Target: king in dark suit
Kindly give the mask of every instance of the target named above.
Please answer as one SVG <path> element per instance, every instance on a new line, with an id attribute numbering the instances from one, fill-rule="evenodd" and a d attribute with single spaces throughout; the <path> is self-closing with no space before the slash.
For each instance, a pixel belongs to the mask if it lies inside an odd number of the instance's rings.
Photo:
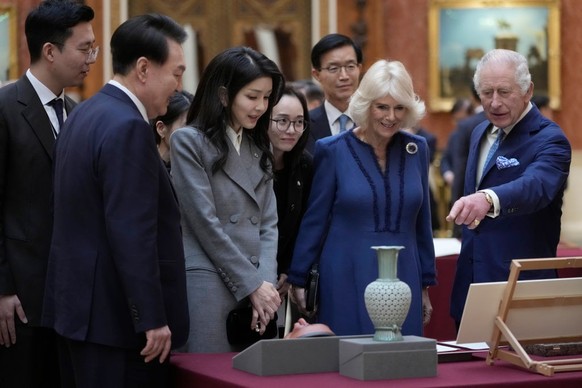
<path id="1" fill-rule="evenodd" d="M 92 48 L 95 39 L 90 21 L 95 17 L 92 9 L 77 2 L 55 1 L 50 0 L 42 3 L 27 15 L 25 30 L 31 62 L 30 69 L 18 80 L 0 89 L 0 387 L 24 387 L 59 386 L 56 339 L 53 331 L 41 327 L 42 306 L 52 226 L 52 216 L 50 202 L 52 191 L 52 164 L 53 146 L 62 121 L 76 104 L 63 91 L 66 86 L 80 86 L 95 59 Z M 57 98 L 61 99 L 59 107 L 49 105 Z"/>
<path id="2" fill-rule="evenodd" d="M 184 30 L 170 18 L 159 15 L 145 15 L 129 19 L 116 30 L 111 38 L 114 78 L 93 97 L 79 105 L 69 118 L 56 144 L 54 168 L 54 228 L 47 275 L 43 323 L 56 331 L 60 337 L 63 375 L 76 387 L 167 387 L 168 359 L 170 350 L 186 342 L 189 326 L 185 279 L 185 269 L 178 204 L 167 172 L 159 157 L 148 120 L 165 113 L 170 96 L 180 87 L 185 65 L 181 43 L 187 38 Z"/>
<path id="3" fill-rule="evenodd" d="M 470 283 L 476 282 L 507 281 L 511 260 L 544 257 L 555 257 L 560 236 L 562 200 L 571 160 L 571 147 L 561 128 L 555 123 L 541 115 L 537 108 L 529 102 L 533 92 L 533 85 L 525 57 L 513 51 L 497 49 L 486 54 L 478 64 L 474 79 L 475 87 L 479 94 L 487 119 L 472 131 L 465 181 L 464 197 L 455 202 L 447 219 L 459 225 L 464 224 L 461 252 L 458 259 L 451 300 L 451 316 L 460 323 Z M 523 271 L 520 279 L 531 279 L 555 277 L 555 270 Z"/>

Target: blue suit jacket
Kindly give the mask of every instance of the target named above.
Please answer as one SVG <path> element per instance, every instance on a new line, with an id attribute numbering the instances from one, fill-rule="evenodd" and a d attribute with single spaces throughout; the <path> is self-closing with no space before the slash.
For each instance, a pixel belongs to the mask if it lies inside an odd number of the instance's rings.
<path id="1" fill-rule="evenodd" d="M 305 149 L 313 156 L 315 149 L 315 142 L 320 139 L 332 135 L 332 134 L 328 119 L 324 104 L 321 104 L 319 107 L 315 108 L 309 112 L 310 118 L 310 132 L 307 143 Z"/>
<path id="2" fill-rule="evenodd" d="M 500 199 L 501 213 L 497 218 L 486 217 L 475 230 L 464 228 L 461 252 L 457 264 L 457 270 L 453 286 L 451 302 L 451 314 L 457 321 L 461 318 L 468 289 L 471 282 L 507 281 L 511 259 L 555 257 L 560 236 L 562 199 L 571 160 L 571 147 L 561 128 L 555 123 L 541 115 L 535 105 L 505 138 L 494 155 L 493 160 L 501 156 L 516 160 L 511 167 L 502 168 L 491 162 L 480 183 L 476 183 L 476 175 L 480 143 L 491 123 L 487 120 L 478 125 L 472 134 L 465 181 L 465 195 L 487 188 L 493 190 Z M 531 279 L 555 276 L 555 270 L 545 271 L 525 271 L 520 279 Z"/>
<path id="3" fill-rule="evenodd" d="M 128 96 L 115 86 L 107 84 L 95 96 L 81 104 L 69 117 L 56 142 L 54 157 L 54 230 L 50 252 L 43 315 L 43 323 L 67 338 L 129 349 L 142 347 L 145 342 L 143 332 L 169 324 L 173 347 L 183 344 L 188 336 L 189 318 L 186 296 L 184 256 L 180 228 L 180 215 L 177 201 L 167 172 L 159 157 L 150 127 Z"/>

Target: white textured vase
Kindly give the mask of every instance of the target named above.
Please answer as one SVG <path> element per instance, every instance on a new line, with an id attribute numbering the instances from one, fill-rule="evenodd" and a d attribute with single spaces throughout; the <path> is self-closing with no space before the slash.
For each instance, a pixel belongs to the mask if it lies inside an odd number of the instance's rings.
<path id="1" fill-rule="evenodd" d="M 406 283 L 399 280 L 397 274 L 398 252 L 405 247 L 399 246 L 372 246 L 371 249 L 377 250 L 377 254 L 379 273 L 379 278 L 368 285 L 365 290 L 365 303 L 367 310 L 375 329 L 374 340 L 387 342 L 403 340 L 401 329 L 403 323 L 407 316 L 411 302 L 411 292 L 410 288 Z"/>

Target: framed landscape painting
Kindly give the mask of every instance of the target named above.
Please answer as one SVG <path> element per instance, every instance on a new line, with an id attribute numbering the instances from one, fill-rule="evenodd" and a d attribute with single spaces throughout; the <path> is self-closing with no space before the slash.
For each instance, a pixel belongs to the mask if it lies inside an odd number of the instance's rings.
<path id="1" fill-rule="evenodd" d="M 429 106 L 432 111 L 449 111 L 456 99 L 470 96 L 474 71 L 477 63 L 486 52 L 496 48 L 510 49 L 521 53 L 527 58 L 534 85 L 534 94 L 543 94 L 550 97 L 550 105 L 554 110 L 560 107 L 560 83 L 559 0 L 430 0 L 429 15 Z"/>

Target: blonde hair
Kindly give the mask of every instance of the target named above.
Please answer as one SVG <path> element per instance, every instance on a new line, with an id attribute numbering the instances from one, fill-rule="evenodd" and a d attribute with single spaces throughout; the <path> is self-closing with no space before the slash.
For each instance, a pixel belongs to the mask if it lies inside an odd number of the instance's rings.
<path id="1" fill-rule="evenodd" d="M 417 125 L 418 121 L 423 117 L 426 111 L 424 102 L 416 95 L 413 88 L 412 79 L 402 63 L 398 61 L 379 60 L 373 64 L 363 77 L 358 88 L 350 100 L 349 107 L 349 113 L 352 119 L 360 125 L 368 122 L 369 113 L 369 109 L 373 101 L 383 97 L 390 96 L 404 106 L 407 110 L 405 118 L 403 121 L 403 128 L 411 128 Z"/>

